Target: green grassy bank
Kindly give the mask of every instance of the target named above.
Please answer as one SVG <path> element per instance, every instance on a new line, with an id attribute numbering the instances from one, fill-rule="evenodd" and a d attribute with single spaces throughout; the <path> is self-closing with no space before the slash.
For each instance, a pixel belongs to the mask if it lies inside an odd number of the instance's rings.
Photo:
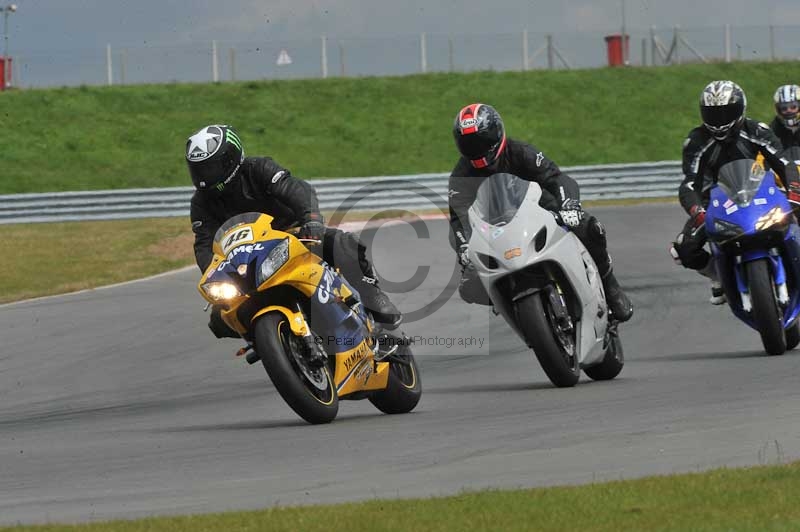
<path id="1" fill-rule="evenodd" d="M 92 288 L 145 277 L 184 266 L 194 264 L 193 238 L 188 217 L 132 220 L 22 224 L 3 225 L 2 246 L 15 251 L 16 255 L 25 258 L 23 267 L 6 268 L 0 278 L 0 304 L 19 300 Z"/>
<path id="2" fill-rule="evenodd" d="M 5 529 L 20 532 L 106 532 L 302 531 L 306 532 L 439 531 L 535 531 L 539 532 L 634 531 L 751 531 L 755 532 L 800 530 L 800 509 L 796 495 L 800 489 L 800 464 L 781 466 L 715 470 L 706 473 L 657 477 L 571 487 L 560 487 L 526 490 L 472 492 L 450 497 L 410 500 L 382 500 L 336 505 L 269 509 L 260 511 L 125 521 L 69 526 L 54 525 Z"/>
<path id="3" fill-rule="evenodd" d="M 771 118 L 771 96 L 778 85 L 798 80 L 786 76 L 797 69 L 798 63 L 736 63 L 645 68 L 422 75 L 406 77 L 104 87 L 88 87 L 0 92 L 2 164 L 1 193 L 172 186 L 189 184 L 182 153 L 186 136 L 207 123 L 230 123 L 239 129 L 248 154 L 270 154 L 300 177 L 385 175 L 449 170 L 456 160 L 450 129 L 459 107 L 477 100 L 493 104 L 505 118 L 509 135 L 531 141 L 562 165 L 678 159 L 684 135 L 698 122 L 697 102 L 703 86 L 712 79 L 731 78 L 740 83 L 748 94 L 751 115 L 764 121 Z"/>

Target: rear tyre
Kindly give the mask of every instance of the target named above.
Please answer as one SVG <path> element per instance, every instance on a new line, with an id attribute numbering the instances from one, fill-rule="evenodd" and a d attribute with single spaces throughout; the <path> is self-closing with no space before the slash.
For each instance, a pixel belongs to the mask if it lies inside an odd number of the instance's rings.
<path id="1" fill-rule="evenodd" d="M 410 348 L 404 345 L 398 354 L 392 355 L 393 360 L 389 360 L 390 366 L 387 387 L 383 390 L 374 393 L 368 398 L 373 405 L 381 411 L 387 414 L 399 414 L 409 412 L 415 408 L 421 397 L 421 385 L 418 368 Z"/>
<path id="2" fill-rule="evenodd" d="M 607 333 L 605 354 L 602 362 L 590 367 L 584 368 L 584 373 L 595 381 L 612 380 L 620 373 L 624 365 L 624 355 L 622 343 L 617 332 Z"/>
<path id="3" fill-rule="evenodd" d="M 308 364 L 305 354 L 306 347 L 302 339 L 293 333 L 285 316 L 278 312 L 269 312 L 258 319 L 255 325 L 255 346 L 270 380 L 288 405 L 302 418 L 312 424 L 330 423 L 338 414 L 338 396 L 327 366 L 313 367 Z"/>
<path id="4" fill-rule="evenodd" d="M 795 348 L 800 342 L 800 320 L 795 322 L 795 323 L 785 330 L 786 340 L 786 349 L 791 350 Z"/>
<path id="5" fill-rule="evenodd" d="M 573 337 L 571 351 L 564 344 L 570 345 L 566 338 L 559 340 L 554 333 L 558 329 L 550 304 L 543 292 L 538 292 L 516 302 L 517 322 L 526 342 L 533 350 L 542 368 L 552 383 L 558 387 L 572 387 L 579 381 L 580 370 Z"/>
<path id="6" fill-rule="evenodd" d="M 775 296 L 774 284 L 767 258 L 745 263 L 746 272 L 752 304 L 752 316 L 760 334 L 765 351 L 770 355 L 781 355 L 787 350 L 787 344 L 782 322 L 782 315 Z"/>

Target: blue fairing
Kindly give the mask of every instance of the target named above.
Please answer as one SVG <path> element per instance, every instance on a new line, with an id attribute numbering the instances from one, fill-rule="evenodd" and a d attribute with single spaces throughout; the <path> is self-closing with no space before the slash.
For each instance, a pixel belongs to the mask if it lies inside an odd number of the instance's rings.
<path id="1" fill-rule="evenodd" d="M 253 268 L 257 272 L 264 260 L 275 247 L 285 240 L 282 238 L 262 241 L 254 244 L 244 244 L 236 247 L 229 252 L 225 260 L 218 265 L 217 269 L 207 277 L 207 281 L 231 281 L 237 284 L 239 277 L 237 273 L 237 268 L 242 265 L 247 265 L 248 269 Z M 251 287 L 243 287 L 245 292 L 249 291 Z"/>
<path id="2" fill-rule="evenodd" d="M 359 300 L 357 291 L 348 284 L 346 280 L 320 259 L 325 271 L 313 295 L 309 300 L 309 312 L 307 317 L 312 328 L 319 336 L 317 340 L 325 346 L 330 354 L 348 351 L 359 345 L 364 339 L 363 324 L 369 320 L 362 306 L 358 305 L 354 312 L 335 295 L 341 293 L 341 287 L 346 284 Z M 246 265 L 253 277 L 273 249 L 284 241 L 284 237 L 239 246 L 230 251 L 225 260 L 218 265 L 217 269 L 207 277 L 207 282 L 227 281 L 239 285 L 244 294 L 252 292 L 257 288 L 253 280 L 253 285 L 241 286 L 241 276 L 236 272 L 239 266 Z"/>
<path id="3" fill-rule="evenodd" d="M 309 321 L 312 327 L 319 335 L 318 342 L 324 346 L 330 354 L 349 351 L 360 345 L 364 338 L 364 329 L 363 325 L 368 319 L 362 306 L 358 305 L 355 310 L 339 301 L 337 294 L 341 294 L 341 288 L 345 285 L 358 297 L 358 293 L 344 279 L 325 263 L 322 263 L 325 269 L 325 273 L 310 301 Z"/>
<path id="4" fill-rule="evenodd" d="M 784 327 L 790 325 L 800 313 L 800 229 L 790 214 L 788 229 L 770 244 L 765 243 L 763 249 L 751 244 L 740 250 L 736 245 L 723 245 L 720 241 L 729 240 L 734 243 L 742 237 L 759 242 L 766 233 L 756 228 L 759 221 L 777 207 L 785 213 L 791 213 L 792 209 L 783 192 L 778 186 L 772 171 L 766 171 L 757 189 L 753 188 L 749 196 L 733 198 L 727 194 L 724 185 L 711 188 L 705 223 L 718 273 L 730 306 L 736 316 L 753 328 L 758 329 L 750 313 L 743 311 L 740 293 L 748 291 L 743 265 L 754 260 L 769 258 L 776 286 L 786 281 L 790 300 L 784 311 Z M 741 232 L 739 237 L 726 238 L 715 231 L 717 221 L 738 226 Z M 777 254 L 770 254 L 770 248 L 777 249 Z M 774 225 L 770 234 L 777 234 Z M 757 181 L 751 176 L 751 186 Z"/>

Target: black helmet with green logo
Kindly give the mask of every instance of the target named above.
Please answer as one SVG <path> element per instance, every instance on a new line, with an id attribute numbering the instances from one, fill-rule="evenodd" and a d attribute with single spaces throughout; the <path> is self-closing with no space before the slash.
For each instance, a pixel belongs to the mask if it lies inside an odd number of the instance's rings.
<path id="1" fill-rule="evenodd" d="M 244 153 L 241 141 L 233 128 L 226 125 L 209 125 L 196 132 L 188 138 L 186 146 L 186 158 L 192 181 L 196 189 L 202 191 L 212 190 L 221 191 L 236 175 L 244 159 Z"/>

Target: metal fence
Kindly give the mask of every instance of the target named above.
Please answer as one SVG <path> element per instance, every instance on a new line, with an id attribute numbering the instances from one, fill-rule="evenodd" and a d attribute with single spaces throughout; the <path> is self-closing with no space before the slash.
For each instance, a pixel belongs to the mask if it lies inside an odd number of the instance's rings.
<path id="1" fill-rule="evenodd" d="M 172 188 L 0 195 L 0 224 L 121 219 L 155 217 L 188 216 L 190 199 L 193 192 L 191 187 Z M 316 189 L 324 212 L 369 211 L 389 209 L 424 210 L 447 207 L 447 173 L 403 176 L 389 176 L 358 178 L 308 180 Z M 682 177 L 680 161 L 664 161 L 651 163 L 564 167 L 565 171 L 580 183 L 583 200 L 674 197 Z"/>
<path id="2" fill-rule="evenodd" d="M 192 82 L 358 76 L 403 75 L 424 72 L 543 69 L 548 68 L 591 68 L 608 65 L 610 56 L 605 37 L 619 34 L 621 30 L 612 28 L 606 31 L 563 32 L 556 34 L 523 31 L 497 34 L 420 34 L 370 37 L 348 37 L 326 36 L 277 40 L 215 41 L 173 44 L 109 43 L 105 48 L 74 50 L 19 50 L 14 62 L 16 86 L 27 87 L 62 85 L 135 84 L 141 83 Z M 625 30 L 629 37 L 629 49 L 625 58 L 630 65 L 657 65 L 683 62 L 800 59 L 800 26 L 721 26 L 716 27 L 655 27 Z"/>

